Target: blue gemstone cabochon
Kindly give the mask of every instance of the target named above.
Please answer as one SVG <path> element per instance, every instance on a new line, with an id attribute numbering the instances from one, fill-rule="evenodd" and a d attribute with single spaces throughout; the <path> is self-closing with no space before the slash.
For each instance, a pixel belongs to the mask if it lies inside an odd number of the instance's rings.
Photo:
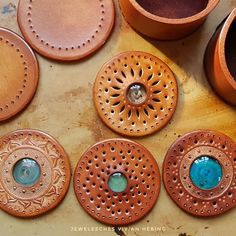
<path id="1" fill-rule="evenodd" d="M 16 163 L 13 169 L 13 176 L 15 181 L 20 184 L 26 186 L 30 186 L 35 184 L 39 179 L 41 174 L 41 170 L 39 165 L 35 160 L 28 158 L 23 158 Z"/>
<path id="2" fill-rule="evenodd" d="M 108 180 L 108 185 L 110 189 L 114 192 L 115 192 L 119 193 L 124 191 L 127 188 L 128 182 L 124 174 L 120 173 L 115 173 L 111 175 Z"/>
<path id="3" fill-rule="evenodd" d="M 221 180 L 223 175 L 222 170 L 222 168 L 219 162 L 215 159 L 209 156 L 201 156 L 194 161 L 190 168 L 190 177 L 194 185 L 203 190 L 209 190 L 214 188 L 217 187 Z"/>

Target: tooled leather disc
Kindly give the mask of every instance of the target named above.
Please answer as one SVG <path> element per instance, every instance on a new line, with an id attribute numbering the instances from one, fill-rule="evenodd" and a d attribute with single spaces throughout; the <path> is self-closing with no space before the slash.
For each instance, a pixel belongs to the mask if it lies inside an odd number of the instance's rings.
<path id="1" fill-rule="evenodd" d="M 133 51 L 135 52 L 126 52 L 118 55 L 113 58 L 103 66 L 97 76 L 94 86 L 94 102 L 99 115 L 105 124 L 118 133 L 129 136 L 142 136 L 150 134 L 161 129 L 166 125 L 173 115 L 176 108 L 178 97 L 178 92 L 177 83 L 174 74 L 166 64 L 155 56 L 147 53 Z"/>
<path id="2" fill-rule="evenodd" d="M 236 192 L 235 188 L 236 182 L 236 145 L 234 141 L 225 135 L 215 131 L 203 130 L 199 130 L 187 134 L 176 140 L 167 152 L 163 165 L 163 179 L 166 190 L 174 202 L 185 211 L 193 215 L 200 216 L 212 216 L 221 214 L 233 208 L 236 204 Z"/>
<path id="3" fill-rule="evenodd" d="M 36 58 L 33 52 L 27 44 L 22 38 L 11 31 L 4 28 L 0 28 L 0 95 L 0 122 L 8 119 L 12 117 L 24 109 L 26 106 L 32 99 L 35 93 L 38 84 L 39 74 L 38 63 Z"/>
<path id="4" fill-rule="evenodd" d="M 68 157 L 61 145 L 52 137 L 40 131 L 32 130 L 19 130 L 8 134 L 0 138 L 0 208 L 10 214 L 20 217 L 34 217 L 42 214 L 56 207 L 62 200 L 64 198 L 69 186 L 70 178 L 70 169 Z"/>
<path id="5" fill-rule="evenodd" d="M 81 205 L 87 213 L 100 222 L 111 225 L 127 225 L 136 222 L 145 216 L 154 206 L 158 197 L 160 189 L 160 175 L 158 166 L 154 158 L 148 150 L 142 146 L 134 142 L 123 139 L 111 139 L 96 144 L 88 149 L 83 155 L 79 161 L 75 170 L 74 177 L 74 190 L 78 200 Z M 113 176 L 119 174 L 127 180 L 127 184 L 123 191 L 116 191 L 125 186 L 123 181 L 118 181 L 118 185 L 113 186 L 108 182 Z M 116 181 L 113 179 L 112 185 Z"/>
<path id="6" fill-rule="evenodd" d="M 94 0 L 90 1 L 86 0 L 60 0 L 20 0 L 18 7 L 18 23 L 22 33 L 29 44 L 39 53 L 46 57 L 53 59 L 65 61 L 70 61 L 84 58 L 97 50 L 106 42 L 112 30 L 114 23 L 114 18 L 115 14 L 114 5 L 112 0 Z"/>

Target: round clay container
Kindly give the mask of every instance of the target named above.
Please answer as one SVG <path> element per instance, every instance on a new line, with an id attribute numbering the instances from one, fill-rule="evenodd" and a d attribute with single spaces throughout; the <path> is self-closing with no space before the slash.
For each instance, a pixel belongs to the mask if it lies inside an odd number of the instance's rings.
<path id="1" fill-rule="evenodd" d="M 156 1 L 150 0 L 119 0 L 121 10 L 124 16 L 127 21 L 134 29 L 143 34 L 150 37 L 161 40 L 172 40 L 182 38 L 194 32 L 206 19 L 212 10 L 216 7 L 220 0 L 196 0 L 192 1 L 186 0 L 180 0 L 176 1 L 170 0 L 160 0 Z"/>
<path id="2" fill-rule="evenodd" d="M 156 203 L 160 190 L 160 175 L 158 166 L 152 154 L 145 148 L 139 144 L 125 139 L 112 139 L 100 142 L 89 148 L 83 155 L 79 161 L 75 170 L 74 177 L 74 190 L 78 200 L 82 207 L 90 216 L 103 223 L 116 226 L 123 225 L 127 225 L 135 222 L 139 220 L 149 213 Z"/>
<path id="3" fill-rule="evenodd" d="M 9 30 L 4 28 L 0 28 L 0 93 L 0 122 L 11 118 L 17 114 L 25 108 L 29 103 L 32 99 L 36 91 L 38 83 L 39 77 L 39 72 L 38 63 L 36 58 L 33 52 L 24 40 L 19 36 L 13 32 Z"/>
<path id="4" fill-rule="evenodd" d="M 208 45 L 205 55 L 205 68 L 206 74 L 210 83 L 217 94 L 227 102 L 232 105 L 236 106 L 236 71 L 235 67 L 236 63 L 236 49 L 235 45 L 236 39 L 236 8 L 231 13 L 221 25 L 220 25 L 211 39 Z"/>
<path id="5" fill-rule="evenodd" d="M 163 165 L 163 180 L 167 192 L 174 202 L 182 209 L 188 213 L 197 216 L 207 217 L 221 214 L 233 208 L 236 204 L 236 192 L 235 188 L 236 182 L 236 143 L 230 138 L 225 135 L 215 131 L 205 130 L 198 130 L 184 135 L 175 141 L 169 149 L 166 155 Z"/>
<path id="6" fill-rule="evenodd" d="M 61 145 L 52 137 L 40 131 L 34 130 L 19 130 L 10 133 L 0 138 L 0 208 L 10 214 L 14 216 L 25 218 L 38 216 L 51 210 L 57 206 L 62 201 L 66 194 L 70 183 L 70 169 L 68 157 Z"/>
<path id="7" fill-rule="evenodd" d="M 91 54 L 105 44 L 113 28 L 115 15 L 114 5 L 112 0 L 95 0 L 91 1 L 85 0 L 70 0 L 68 5 L 68 0 L 42 0 L 38 1 L 34 0 L 20 0 L 18 7 L 18 23 L 22 33 L 29 44 L 39 53 L 46 57 L 57 60 L 66 61 L 78 60 Z"/>
<path id="8" fill-rule="evenodd" d="M 94 102 L 99 115 L 105 124 L 113 130 L 123 135 L 130 136 L 144 136 L 158 131 L 168 124 L 174 113 L 177 105 L 178 95 L 178 88 L 175 76 L 169 67 L 162 61 L 158 58 L 148 53 L 134 51 L 120 54 L 114 57 L 103 66 L 97 76 L 94 86 Z"/>

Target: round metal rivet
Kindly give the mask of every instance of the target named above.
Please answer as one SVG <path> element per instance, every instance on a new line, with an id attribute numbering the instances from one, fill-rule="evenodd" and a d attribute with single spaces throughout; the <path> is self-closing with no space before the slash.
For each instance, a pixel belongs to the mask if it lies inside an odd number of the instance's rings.
<path id="1" fill-rule="evenodd" d="M 128 89 L 127 92 L 127 96 L 129 100 L 129 102 L 135 105 L 137 105 L 141 104 L 146 100 L 147 96 L 146 88 L 141 84 L 136 83 L 132 84 Z"/>

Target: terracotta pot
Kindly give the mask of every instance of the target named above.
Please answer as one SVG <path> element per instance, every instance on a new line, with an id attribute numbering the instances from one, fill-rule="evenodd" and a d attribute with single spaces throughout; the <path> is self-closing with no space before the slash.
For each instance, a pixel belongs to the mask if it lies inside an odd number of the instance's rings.
<path id="1" fill-rule="evenodd" d="M 169 40 L 178 39 L 187 36 L 193 32 L 204 22 L 206 18 L 212 10 L 216 7 L 220 0 L 200 0 L 196 1 L 182 0 L 177 1 L 167 0 L 160 0 L 156 1 L 152 0 L 120 0 L 120 7 L 127 21 L 134 29 L 147 36 L 161 40 Z"/>
<path id="2" fill-rule="evenodd" d="M 232 12 L 227 18 L 217 29 L 215 33 L 209 43 L 205 55 L 205 70 L 208 78 L 213 88 L 217 93 L 220 96 L 226 101 L 231 104 L 236 105 L 236 67 L 235 69 L 236 61 L 236 50 L 235 46 L 236 36 L 236 7 Z"/>

